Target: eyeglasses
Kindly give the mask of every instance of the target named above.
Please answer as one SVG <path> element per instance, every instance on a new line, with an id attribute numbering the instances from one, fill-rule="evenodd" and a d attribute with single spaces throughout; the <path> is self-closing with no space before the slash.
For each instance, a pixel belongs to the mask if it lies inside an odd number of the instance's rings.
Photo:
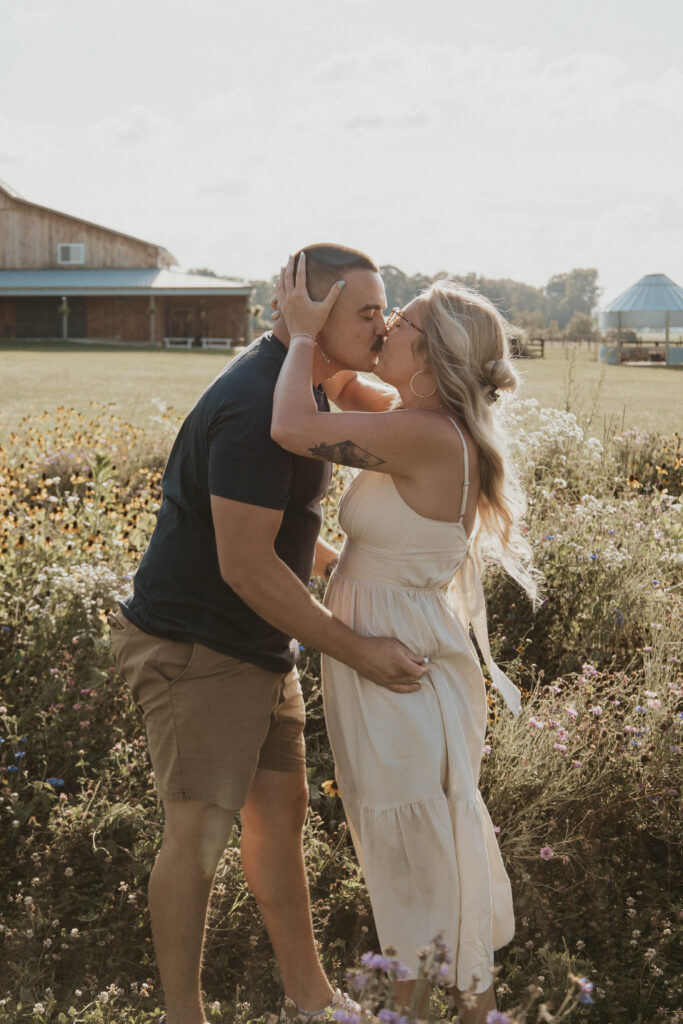
<path id="1" fill-rule="evenodd" d="M 413 323 L 408 319 L 398 307 L 394 307 L 391 311 L 386 321 L 386 327 L 387 331 L 392 329 L 397 324 L 400 319 L 419 332 L 425 334 L 424 330 Z"/>

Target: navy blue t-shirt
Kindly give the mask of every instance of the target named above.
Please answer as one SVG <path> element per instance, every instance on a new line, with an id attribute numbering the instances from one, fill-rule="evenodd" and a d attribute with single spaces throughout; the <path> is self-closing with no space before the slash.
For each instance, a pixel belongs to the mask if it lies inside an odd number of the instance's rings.
<path id="1" fill-rule="evenodd" d="M 134 594 L 121 605 L 126 616 L 143 631 L 175 641 L 194 642 L 277 673 L 291 670 L 298 654 L 297 643 L 257 615 L 220 576 L 209 494 L 285 512 L 275 543 L 275 551 L 303 583 L 309 583 L 322 516 L 320 503 L 331 479 L 331 464 L 285 452 L 270 436 L 274 386 L 286 355 L 285 347 L 270 331 L 254 341 L 205 391 L 181 426 L 169 457 L 162 481 L 163 498 L 154 532 L 134 578 Z M 314 390 L 319 410 L 330 411 L 322 387 Z M 249 537 L 235 536 L 235 545 L 249 544 Z"/>

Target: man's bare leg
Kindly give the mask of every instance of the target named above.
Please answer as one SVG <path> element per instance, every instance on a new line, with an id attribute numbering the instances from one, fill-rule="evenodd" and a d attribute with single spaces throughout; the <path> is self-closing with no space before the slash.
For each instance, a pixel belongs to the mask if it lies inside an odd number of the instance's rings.
<path id="1" fill-rule="evenodd" d="M 476 1006 L 468 1007 L 464 997 L 467 994 L 455 988 L 449 990 L 458 1011 L 460 1021 L 464 1024 L 484 1024 L 488 1012 L 496 1009 L 496 1004 L 493 986 L 476 996 Z"/>
<path id="2" fill-rule="evenodd" d="M 215 871 L 229 840 L 235 813 L 202 801 L 170 801 L 165 804 L 165 827 L 162 845 L 150 877 L 149 886 L 149 902 L 155 951 L 166 999 L 167 1024 L 203 1024 L 205 1018 L 201 1002 L 200 972 L 207 910 Z"/>
<path id="3" fill-rule="evenodd" d="M 286 994 L 302 1009 L 317 1010 L 328 1004 L 333 993 L 321 966 L 316 949 L 311 918 L 309 890 L 304 864 L 302 841 L 302 831 L 308 803 L 308 792 L 305 773 L 291 773 L 259 769 L 252 785 L 247 803 L 242 810 L 242 861 L 246 880 L 258 903 L 272 943 Z"/>
<path id="4" fill-rule="evenodd" d="M 413 981 L 407 981 L 397 982 L 395 988 L 396 1006 L 407 1011 L 413 1009 L 420 1020 L 427 1020 L 429 1010 L 430 984 Z M 484 1024 L 488 1011 L 497 1009 L 492 986 L 484 992 L 472 997 L 477 1003 L 469 1008 L 463 998 L 464 994 L 454 987 L 449 990 L 450 994 L 453 998 L 459 1013 L 459 1020 L 464 1024 Z M 416 992 L 416 985 L 420 985 L 421 991 Z M 412 1006 L 414 998 L 417 1004 Z"/>
<path id="5" fill-rule="evenodd" d="M 431 987 L 429 982 L 420 980 L 396 981 L 395 990 L 396 1006 L 407 1011 L 413 1009 L 419 1020 L 427 1020 L 429 1012 L 429 1006 Z M 415 990 L 418 985 L 418 991 Z"/>

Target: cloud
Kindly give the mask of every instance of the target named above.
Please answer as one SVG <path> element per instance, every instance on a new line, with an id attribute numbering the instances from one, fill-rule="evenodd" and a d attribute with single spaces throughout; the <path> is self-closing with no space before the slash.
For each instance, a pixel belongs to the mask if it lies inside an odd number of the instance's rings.
<path id="1" fill-rule="evenodd" d="M 220 120 L 250 113 L 253 107 L 252 93 L 245 86 L 239 86 L 226 93 L 218 94 L 202 101 L 196 108 L 195 115 L 200 121 L 209 121 Z"/>
<path id="2" fill-rule="evenodd" d="M 225 180 L 206 184 L 197 189 L 197 196 L 211 198 L 216 197 L 227 198 L 231 199 L 245 194 L 248 190 L 248 183 L 243 179 L 231 177 Z"/>
<path id="3" fill-rule="evenodd" d="M 7 116 L 0 114 L 0 164 L 4 163 L 11 164 L 35 161 L 36 158 L 44 159 L 53 150 L 47 140 L 46 133 L 36 126 L 17 121 L 13 122 Z"/>
<path id="4" fill-rule="evenodd" d="M 433 126 L 438 122 L 439 116 L 436 109 L 425 106 L 411 111 L 403 111 L 368 113 L 358 113 L 349 117 L 340 124 L 342 130 L 350 132 L 372 132 L 385 130 L 392 131 L 415 131 Z"/>
<path id="5" fill-rule="evenodd" d="M 92 131 L 95 139 L 105 145 L 118 146 L 135 146 L 142 143 L 158 143 L 166 141 L 175 134 L 175 128 L 170 120 L 157 114 L 149 108 L 135 105 L 129 109 L 127 115 L 107 117 L 94 126 Z"/>
<path id="6" fill-rule="evenodd" d="M 39 26 L 54 23 L 56 20 L 56 10 L 40 9 L 29 10 L 25 4 L 21 8 L 13 13 L 12 20 L 15 26 L 28 29 L 35 28 Z"/>
<path id="7" fill-rule="evenodd" d="M 525 124 L 552 124 L 560 119 L 571 124 L 609 125 L 616 118 L 631 115 L 635 106 L 673 114 L 683 113 L 683 72 L 673 67 L 664 69 L 655 79 L 644 79 L 620 57 L 598 52 L 580 52 L 559 60 L 550 59 L 534 48 L 522 46 L 500 49 L 484 46 L 461 47 L 451 44 L 410 45 L 403 41 L 389 40 L 349 53 L 339 54 L 326 59 L 302 77 L 300 93 L 314 98 L 302 105 L 299 121 L 307 116 L 305 106 L 320 107 L 320 124 L 363 129 L 393 128 L 393 118 L 406 113 L 411 126 L 432 126 L 453 116 L 514 121 Z M 315 97 L 334 91 L 332 102 L 324 104 Z M 430 116 L 419 119 L 420 99 Z"/>

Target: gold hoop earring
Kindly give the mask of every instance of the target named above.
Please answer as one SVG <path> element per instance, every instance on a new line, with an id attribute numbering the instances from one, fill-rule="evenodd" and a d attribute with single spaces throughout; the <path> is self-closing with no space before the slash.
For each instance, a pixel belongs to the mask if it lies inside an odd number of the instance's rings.
<path id="1" fill-rule="evenodd" d="M 428 394 L 419 394 L 414 387 L 413 382 L 418 375 L 426 371 L 420 370 L 413 375 L 410 381 L 410 389 L 415 396 L 421 398 L 428 398 L 433 396 L 436 392 L 437 388 L 435 383 L 433 390 Z"/>

